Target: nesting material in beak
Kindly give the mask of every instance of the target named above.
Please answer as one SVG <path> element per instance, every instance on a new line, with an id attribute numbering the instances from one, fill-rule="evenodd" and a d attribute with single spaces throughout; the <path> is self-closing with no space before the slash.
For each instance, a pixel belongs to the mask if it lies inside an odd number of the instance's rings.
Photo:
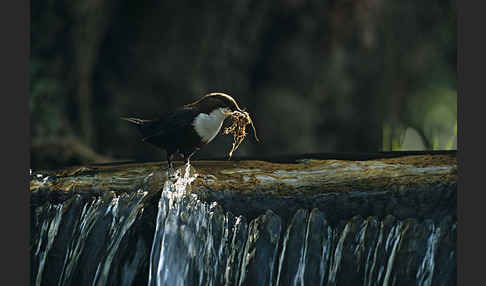
<path id="1" fill-rule="evenodd" d="M 233 143 L 231 151 L 229 153 L 229 159 L 231 158 L 233 153 L 239 146 L 244 139 L 246 135 L 246 125 L 251 124 L 253 131 L 254 137 L 257 142 L 259 142 L 256 132 L 256 130 L 250 117 L 249 113 L 243 110 L 238 110 L 240 111 L 235 111 L 231 113 L 231 117 L 233 121 L 232 125 L 224 129 L 223 133 L 228 134 L 233 133 Z"/>

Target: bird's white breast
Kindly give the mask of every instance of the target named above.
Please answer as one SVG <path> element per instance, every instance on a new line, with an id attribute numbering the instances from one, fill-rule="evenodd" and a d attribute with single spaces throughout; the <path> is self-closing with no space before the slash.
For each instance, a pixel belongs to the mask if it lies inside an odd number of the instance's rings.
<path id="1" fill-rule="evenodd" d="M 197 116 L 196 117 L 193 122 L 193 125 L 197 133 L 202 139 L 205 143 L 209 143 L 218 133 L 222 126 L 224 120 L 227 116 L 227 111 L 222 108 L 218 108 L 213 111 L 209 114 L 202 113 Z"/>

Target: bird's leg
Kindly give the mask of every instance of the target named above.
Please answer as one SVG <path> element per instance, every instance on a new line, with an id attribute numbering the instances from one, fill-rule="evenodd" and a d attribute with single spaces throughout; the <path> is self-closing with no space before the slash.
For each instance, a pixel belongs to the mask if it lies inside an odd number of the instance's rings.
<path id="1" fill-rule="evenodd" d="M 192 151 L 194 152 L 187 154 L 189 155 L 184 154 L 184 161 L 186 165 L 189 165 L 190 163 L 190 158 L 194 155 L 196 151 Z"/>
<path id="2" fill-rule="evenodd" d="M 167 159 L 168 163 L 168 169 L 173 169 L 173 154 L 169 155 L 168 155 Z"/>
<path id="3" fill-rule="evenodd" d="M 173 160 L 174 154 L 167 151 L 167 155 L 168 169 L 168 176 L 169 178 L 173 178 L 174 177 L 174 173 Z"/>

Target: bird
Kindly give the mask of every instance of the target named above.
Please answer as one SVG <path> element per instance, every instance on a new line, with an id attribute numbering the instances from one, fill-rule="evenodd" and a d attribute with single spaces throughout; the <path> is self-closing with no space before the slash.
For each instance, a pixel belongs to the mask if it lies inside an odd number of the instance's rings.
<path id="1" fill-rule="evenodd" d="M 129 122 L 137 126 L 143 137 L 142 141 L 146 142 L 166 152 L 169 171 L 173 169 L 173 161 L 176 154 L 182 155 L 185 164 L 189 164 L 191 158 L 195 153 L 214 139 L 219 132 L 225 119 L 235 111 L 242 111 L 233 97 L 227 94 L 219 92 L 214 92 L 205 95 L 194 102 L 183 106 L 173 111 L 166 113 L 155 119 L 150 120 L 131 117 L 121 117 L 121 119 Z"/>

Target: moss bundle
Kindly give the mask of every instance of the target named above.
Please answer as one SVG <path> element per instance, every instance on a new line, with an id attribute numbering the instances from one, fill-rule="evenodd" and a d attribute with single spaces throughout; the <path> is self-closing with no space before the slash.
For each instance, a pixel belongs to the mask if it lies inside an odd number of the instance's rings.
<path id="1" fill-rule="evenodd" d="M 248 112 L 244 111 L 234 111 L 231 115 L 232 121 L 233 119 L 232 125 L 224 129 L 223 134 L 233 134 L 233 142 L 231 151 L 229 153 L 229 159 L 231 158 L 233 153 L 239 146 L 244 139 L 246 135 L 246 127 L 249 123 L 252 127 L 255 140 L 259 142 L 259 140 L 256 134 L 256 130 L 254 126 L 250 116 Z"/>

